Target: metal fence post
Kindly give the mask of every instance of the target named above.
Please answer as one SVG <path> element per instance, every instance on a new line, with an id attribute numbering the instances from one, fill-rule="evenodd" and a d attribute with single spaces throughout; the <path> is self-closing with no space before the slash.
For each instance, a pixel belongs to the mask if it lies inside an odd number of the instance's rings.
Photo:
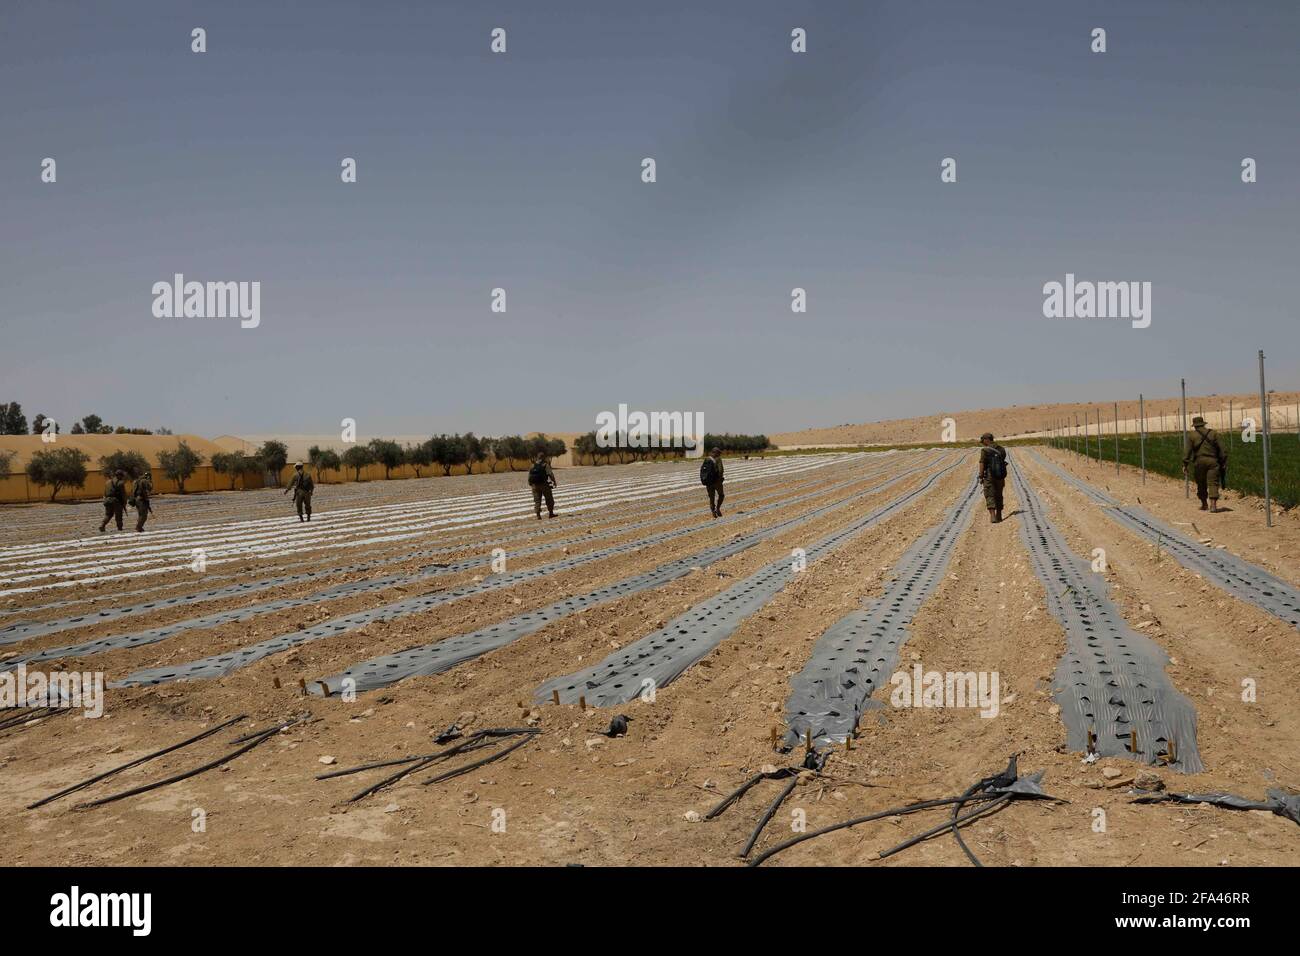
<path id="1" fill-rule="evenodd" d="M 1269 464 L 1269 419 L 1265 381 L 1264 361 L 1265 357 L 1261 348 L 1258 352 L 1260 386 L 1261 416 L 1263 423 L 1263 475 L 1266 521 L 1266 527 L 1272 527 Z"/>
<path id="2" fill-rule="evenodd" d="M 1146 475 L 1145 456 L 1146 425 L 1144 407 L 1144 398 L 1140 393 L 1139 400 L 1139 424 L 1138 424 L 1140 435 L 1140 459 L 1142 478 L 1142 483 L 1145 484 Z"/>
<path id="3" fill-rule="evenodd" d="M 1181 379 L 1181 401 L 1180 412 L 1183 442 L 1182 443 L 1183 458 L 1185 462 L 1188 448 L 1187 421 L 1186 420 L 1186 394 L 1185 379 Z M 1189 480 L 1186 468 L 1184 466 L 1184 486 L 1185 498 L 1190 497 L 1190 491 Z"/>
<path id="4" fill-rule="evenodd" d="M 1117 478 L 1120 473 L 1120 447 L 1118 423 L 1118 403 L 1114 402 L 1115 452 L 1115 464 Z"/>

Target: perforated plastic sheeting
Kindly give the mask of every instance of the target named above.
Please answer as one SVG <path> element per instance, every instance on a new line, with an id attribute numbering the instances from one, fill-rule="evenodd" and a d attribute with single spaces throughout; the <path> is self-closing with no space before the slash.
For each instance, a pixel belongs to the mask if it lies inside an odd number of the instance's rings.
<path id="1" fill-rule="evenodd" d="M 523 613 L 505 621 L 472 632 L 375 658 L 353 666 L 341 673 L 313 682 L 309 687 L 314 694 L 323 695 L 322 683 L 331 695 L 339 692 L 352 680 L 351 689 L 358 692 L 378 689 L 412 676 L 440 673 L 458 664 L 504 646 L 557 620 L 602 604 L 657 587 L 745 550 L 760 542 L 857 500 L 860 496 L 856 494 L 849 497 L 690 555 L 584 594 L 567 598 L 540 609 Z M 923 465 L 908 470 L 871 490 L 877 493 L 927 467 Z"/>
<path id="2" fill-rule="evenodd" d="M 979 488 L 973 483 L 931 528 L 897 562 L 881 596 L 836 621 L 818 638 L 804 668 L 790 680 L 792 691 L 786 703 L 784 746 L 787 750 L 810 738 L 817 750 L 845 741 L 854 732 L 872 694 L 891 679 L 915 614 L 933 592 L 947 570 L 957 540 L 969 524 Z"/>
<path id="3" fill-rule="evenodd" d="M 472 548 L 489 548 L 514 541 L 553 534 L 554 528 L 522 529 L 496 537 L 423 549 L 383 558 L 279 576 L 259 581 L 250 581 L 118 607 L 42 621 L 19 621 L 0 627 L 0 646 L 64 631 L 109 622 L 128 617 L 273 589 L 345 574 L 353 574 L 395 564 Z M 641 514 L 653 514 L 659 517 L 607 530 L 511 551 L 512 558 L 593 540 L 615 536 L 663 520 L 663 515 L 681 511 L 682 500 L 658 500 L 637 509 Z M 428 573 L 372 580 L 364 590 L 371 590 L 485 565 L 491 560 L 485 555 L 459 561 L 452 565 L 420 570 Z M 359 592 L 350 583 L 296 599 L 299 604 L 268 603 L 247 608 L 263 613 Z M 176 628 L 212 626 L 235 619 L 200 618 L 170 623 L 164 637 L 176 633 Z M 567 525 L 564 530 L 609 521 L 608 513 L 590 513 Z M 53 656 L 70 656 L 94 652 L 98 642 L 86 642 L 59 649 L 62 653 Z M 825 474 L 815 473 L 795 484 L 795 488 L 827 480 Z M 769 500 L 792 490 L 787 488 L 782 493 L 763 495 L 754 501 Z M 109 647 L 132 646 L 150 640 L 113 644 Z M 18 664 L 18 658 L 5 664 Z M 58 602 L 64 605 L 78 602 Z"/>
<path id="4" fill-rule="evenodd" d="M 1119 501 L 1034 452 L 1034 459 L 1069 484 L 1103 506 L 1103 512 L 1114 521 L 1151 541 L 1170 553 L 1180 564 L 1202 575 L 1205 579 L 1231 594 L 1295 626 L 1300 627 L 1300 591 L 1262 568 L 1224 550 L 1203 545 L 1155 517 L 1140 506 L 1124 506 Z"/>
<path id="5" fill-rule="evenodd" d="M 1229 793 L 1217 791 L 1201 793 L 1175 793 L 1142 791 L 1132 802 L 1140 804 L 1167 802 L 1190 804 L 1208 803 L 1213 805 L 1242 810 L 1266 810 L 1300 824 L 1300 796 L 1281 789 L 1269 789 L 1266 801 L 1256 801 Z"/>
<path id="6" fill-rule="evenodd" d="M 666 625 L 589 668 L 545 682 L 536 691 L 535 698 L 542 702 L 558 692 L 561 703 L 574 703 L 584 696 L 589 706 L 602 707 L 626 703 L 642 693 L 645 686 L 664 687 L 728 637 L 748 617 L 755 613 L 781 591 L 795 573 L 787 556 L 769 564 L 762 569 L 694 607 Z M 833 532 L 806 549 L 806 560 L 810 565 L 859 533 L 889 517 L 921 496 L 959 464 L 959 460 L 945 466 L 919 486 Z"/>
<path id="7" fill-rule="evenodd" d="M 732 515 L 706 526 L 694 525 L 645 537 L 538 567 L 493 576 L 483 581 L 428 595 L 422 595 L 336 618 L 311 627 L 275 637 L 241 649 L 174 666 L 141 669 L 110 685 L 116 687 L 163 683 L 178 680 L 212 679 L 223 676 L 264 658 L 302 644 L 354 630 L 372 622 L 394 620 L 408 615 L 420 613 L 461 598 L 507 587 L 600 560 L 607 557 L 642 549 L 728 522 L 791 504 L 786 501 L 751 510 L 742 515 Z M 806 498 L 822 496 L 834 490 L 834 486 L 808 494 Z M 860 477 L 840 483 L 845 486 L 864 480 Z"/>
<path id="8" fill-rule="evenodd" d="M 337 584 L 314 593 L 243 606 L 133 632 L 38 650 L 0 660 L 0 672 L 23 663 L 27 664 L 67 657 L 85 657 L 109 651 L 152 644 L 189 631 L 243 621 L 262 615 L 402 586 L 417 584 L 442 576 L 485 566 L 492 560 L 489 554 L 464 559 L 450 564 L 427 567 L 416 572 Z M 510 557 L 516 559 L 565 547 L 618 537 L 641 528 L 664 523 L 665 515 L 569 538 L 549 541 L 523 548 L 512 549 Z M 789 488 L 754 500 L 789 502 Z M 430 554 L 446 554 L 446 549 L 411 554 L 396 560 L 410 560 Z M 829 486 L 833 489 L 860 479 L 855 478 Z M 489 547 L 495 542 L 485 542 L 480 547 Z M 367 566 L 363 564 L 355 567 L 359 570 Z"/>
<path id="9" fill-rule="evenodd" d="M 1075 555 L 1063 537 L 1047 517 L 1044 506 L 1019 467 L 1010 469 L 1022 510 L 1021 537 L 1030 554 L 1030 563 L 1047 592 L 1047 607 L 1066 632 L 1067 650 L 1055 673 L 1054 694 L 1067 730 L 1067 743 L 1071 750 L 1086 751 L 1088 731 L 1096 732 L 1095 751 L 1101 755 L 1127 757 L 1192 773 L 1203 769 L 1196 743 L 1196 713 L 1192 704 L 1173 687 L 1163 669 L 1169 658 L 1155 642 L 1129 627 L 1120 611 L 1109 598 L 1106 580 L 1091 570 L 1091 564 Z"/>

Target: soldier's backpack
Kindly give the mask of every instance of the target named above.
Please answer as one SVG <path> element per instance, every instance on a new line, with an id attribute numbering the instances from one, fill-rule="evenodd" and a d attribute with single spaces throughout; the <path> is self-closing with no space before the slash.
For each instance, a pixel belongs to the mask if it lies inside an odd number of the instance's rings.
<path id="1" fill-rule="evenodd" d="M 706 457 L 702 463 L 700 469 L 700 480 L 703 485 L 710 485 L 714 483 L 716 479 L 716 464 L 711 457 Z"/>
<path id="2" fill-rule="evenodd" d="M 1003 480 L 1007 477 L 1006 452 L 999 446 L 992 446 L 986 465 L 986 474 L 994 480 Z"/>
<path id="3" fill-rule="evenodd" d="M 544 462 L 535 462 L 530 468 L 528 475 L 528 483 L 531 485 L 543 485 L 548 482 L 547 467 Z"/>
<path id="4" fill-rule="evenodd" d="M 298 486 L 298 490 L 305 494 L 309 494 L 313 492 L 314 488 L 314 481 L 305 469 L 301 475 Z"/>

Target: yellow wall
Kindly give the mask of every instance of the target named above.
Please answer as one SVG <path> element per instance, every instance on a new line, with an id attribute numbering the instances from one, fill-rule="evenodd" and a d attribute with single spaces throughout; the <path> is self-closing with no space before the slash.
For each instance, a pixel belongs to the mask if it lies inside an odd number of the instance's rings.
<path id="1" fill-rule="evenodd" d="M 93 500 L 102 498 L 105 482 L 97 464 L 100 458 L 118 451 L 136 451 L 150 463 L 156 493 L 164 494 L 177 492 L 177 484 L 163 476 L 158 465 L 158 452 L 176 448 L 182 439 L 207 462 L 222 448 L 198 436 L 72 435 L 60 434 L 54 443 L 46 444 L 39 435 L 0 436 L 0 451 L 14 452 L 15 456 L 10 465 L 11 476 L 0 479 L 0 503 L 13 503 L 50 501 L 51 486 L 38 486 L 30 482 L 25 473 L 26 464 L 37 451 L 68 447 L 79 449 L 88 455 L 86 481 L 83 488 L 61 488 L 55 501 Z M 229 489 L 229 479 L 214 473 L 210 465 L 205 463 L 186 482 L 186 490 L 196 492 Z M 249 474 L 236 487 L 260 487 L 262 479 L 260 474 Z"/>
<path id="2" fill-rule="evenodd" d="M 48 502 L 53 489 L 49 486 L 38 486 L 30 482 L 25 473 L 17 473 L 5 478 L 0 478 L 0 503 Z M 230 490 L 230 477 L 216 474 L 209 465 L 201 465 L 185 483 L 187 493 Z M 106 480 L 101 471 L 88 471 L 84 488 L 61 488 L 55 501 L 96 500 L 102 498 Z M 165 477 L 155 468 L 153 472 L 154 494 L 169 494 L 179 492 L 177 483 Z M 234 484 L 237 490 L 263 487 L 262 474 L 246 474 Z"/>
<path id="3" fill-rule="evenodd" d="M 58 447 L 76 447 L 89 455 L 86 484 L 81 488 L 61 488 L 55 501 L 98 500 L 102 498 L 106 479 L 98 467 L 98 458 L 120 450 L 138 451 L 151 463 L 155 494 L 177 493 L 177 484 L 164 476 L 157 464 L 157 452 L 173 448 L 183 438 L 205 461 L 186 482 L 186 492 L 227 491 L 231 489 L 230 476 L 216 474 L 209 463 L 213 454 L 227 449 L 197 436 L 149 436 L 109 435 L 67 436 L 60 434 L 56 444 L 45 445 L 39 436 L 0 436 L 0 450 L 15 451 L 10 477 L 0 479 L 0 503 L 33 503 L 50 501 L 52 489 L 48 486 L 38 486 L 30 482 L 23 469 L 33 453 L 42 449 Z M 345 468 L 338 471 L 326 471 L 320 478 L 313 472 L 312 477 L 320 484 L 336 484 L 353 481 L 355 471 Z M 235 480 L 235 490 L 264 487 L 264 475 L 258 472 L 243 475 Z M 375 464 L 361 469 L 361 481 L 384 480 L 383 465 Z M 511 469 L 506 462 L 497 461 L 493 470 L 484 462 L 473 468 L 474 473 L 510 473 Z M 391 479 L 404 479 L 417 477 L 410 465 L 392 469 Z M 531 463 L 526 458 L 513 461 L 513 473 L 523 476 Z M 420 469 L 423 477 L 443 477 L 443 469 L 437 465 Z M 280 487 L 284 487 L 292 476 L 293 468 L 290 463 L 280 473 Z M 462 465 L 451 468 L 451 476 L 465 475 L 469 469 Z"/>

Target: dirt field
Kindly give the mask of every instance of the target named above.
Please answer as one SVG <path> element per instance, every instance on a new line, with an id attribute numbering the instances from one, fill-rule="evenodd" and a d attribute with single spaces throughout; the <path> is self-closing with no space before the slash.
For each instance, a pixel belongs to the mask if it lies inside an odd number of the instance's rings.
<path id="1" fill-rule="evenodd" d="M 798 766 L 805 754 L 773 751 L 791 684 L 821 632 L 884 588 L 895 564 L 972 483 L 974 453 L 909 452 L 728 461 L 725 518 L 712 520 L 692 463 L 575 469 L 562 474 L 556 520 L 535 521 L 522 474 L 321 487 L 312 523 L 299 523 L 278 490 L 163 499 L 149 534 L 94 535 L 98 506 L 58 506 L 0 510 L 0 665 L 36 652 L 174 625 L 177 632 L 136 646 L 60 656 L 30 669 L 100 672 L 111 683 L 141 669 L 182 664 L 416 596 L 443 595 L 444 603 L 303 642 L 214 679 L 108 689 L 102 718 L 71 710 L 0 726 L 0 831 L 10 864 L 431 864 L 742 865 L 737 854 L 784 781 L 765 780 L 717 818 L 703 818 L 724 796 L 764 767 Z M 911 802 L 956 795 L 1018 754 L 1021 773 L 1044 771 L 1043 789 L 1058 800 L 1018 800 L 961 831 L 985 865 L 1300 865 L 1300 826 L 1275 814 L 1198 805 L 1135 805 L 1129 792 L 1139 775 L 1156 776 L 1173 792 L 1222 790 L 1261 800 L 1267 788 L 1300 788 L 1300 642 L 1295 627 L 1217 589 L 1107 518 L 1103 509 L 1024 453 L 1014 459 L 1078 556 L 1105 548 L 1110 594 L 1127 621 L 1165 649 L 1171 681 L 1196 706 L 1202 774 L 1067 751 L 1052 680 L 1066 643 L 1018 533 L 1022 507 L 1008 481 L 1005 522 L 991 525 L 979 501 L 945 575 L 914 618 L 898 667 L 999 675 L 998 716 L 967 708 L 894 708 L 880 689 L 850 748 L 836 746 L 820 774 L 804 773 L 759 840 L 756 853 L 787 839 L 801 821 L 808 830 Z M 709 598 L 901 497 L 926 489 L 804 570 L 653 698 L 603 710 L 533 702 L 541 682 L 593 665 Z M 1229 495 L 1219 516 L 1192 511 L 1179 483 L 1086 464 L 1064 452 L 1041 453 L 1111 494 L 1300 586 L 1300 520 L 1287 513 L 1268 531 L 1254 501 Z M 448 669 L 345 699 L 299 689 L 367 659 L 477 630 L 638 575 L 682 558 L 689 573 L 573 614 L 559 614 L 519 640 Z M 943 809 L 871 822 L 797 845 L 766 865 L 967 865 L 947 835 L 879 861 L 877 853 L 947 818 Z M 437 784 L 421 781 L 496 751 L 485 749 L 430 766 L 352 804 L 345 801 L 400 766 L 319 781 L 319 773 L 438 751 L 434 738 L 456 723 L 464 734 L 493 727 L 540 730 L 503 758 Z M 302 713 L 311 715 L 224 764 L 157 790 L 83 810 L 78 805 L 200 766 L 234 750 L 230 741 Z M 38 808 L 27 804 L 243 715 L 219 733 Z M 210 627 L 194 619 L 286 598 L 297 604 Z M 801 515 L 808 517 L 719 560 L 706 551 Z M 626 737 L 601 735 L 618 713 L 632 718 Z M 578 563 L 515 581 L 511 576 L 571 559 Z M 326 588 L 375 580 L 373 589 L 335 595 Z M 194 600 L 207 590 L 238 585 L 242 592 Z M 1255 682 L 1257 699 L 1243 703 L 1242 680 Z M 145 603 L 188 595 L 192 600 L 147 609 Z M 492 549 L 501 548 L 507 569 L 491 567 Z M 191 570 L 194 550 L 204 551 L 205 571 Z"/>

